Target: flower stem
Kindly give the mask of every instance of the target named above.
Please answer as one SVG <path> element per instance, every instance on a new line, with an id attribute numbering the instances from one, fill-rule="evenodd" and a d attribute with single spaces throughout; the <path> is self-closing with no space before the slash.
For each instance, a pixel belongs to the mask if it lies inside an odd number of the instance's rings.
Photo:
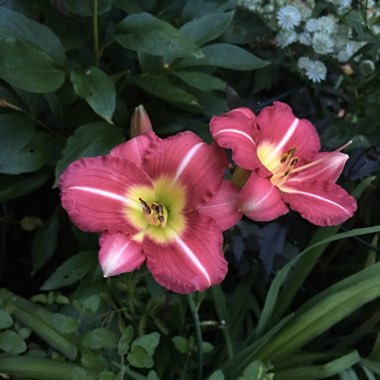
<path id="1" fill-rule="evenodd" d="M 93 0 L 93 36 L 95 55 L 95 63 L 97 67 L 99 66 L 100 56 L 99 40 L 98 19 L 98 0 Z"/>
<path id="2" fill-rule="evenodd" d="M 187 297 L 189 307 L 192 314 L 194 325 L 196 335 L 197 347 L 198 356 L 197 360 L 198 364 L 198 374 L 197 378 L 198 380 L 202 380 L 203 361 L 203 357 L 202 342 L 203 342 L 198 311 L 192 296 L 191 294 L 188 294 Z"/>

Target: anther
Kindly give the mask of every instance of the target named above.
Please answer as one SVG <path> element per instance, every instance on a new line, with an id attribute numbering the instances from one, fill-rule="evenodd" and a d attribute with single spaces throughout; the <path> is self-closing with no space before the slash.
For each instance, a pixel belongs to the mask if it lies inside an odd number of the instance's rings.
<path id="1" fill-rule="evenodd" d="M 159 211 L 158 205 L 156 203 L 152 203 L 152 205 L 151 206 L 154 211 L 157 212 Z"/>
<path id="2" fill-rule="evenodd" d="M 159 215 L 158 218 L 158 219 L 160 223 L 164 223 L 165 219 L 163 215 Z"/>
<path id="3" fill-rule="evenodd" d="M 290 165 L 293 166 L 297 164 L 298 162 L 298 158 L 294 158 L 291 162 Z"/>
<path id="4" fill-rule="evenodd" d="M 159 214 L 163 214 L 163 208 L 162 204 L 158 204 L 158 210 L 157 210 Z"/>
<path id="5" fill-rule="evenodd" d="M 139 198 L 139 200 L 142 206 L 143 210 L 144 213 L 149 215 L 150 213 L 151 215 L 151 210 L 147 203 L 141 198 Z"/>

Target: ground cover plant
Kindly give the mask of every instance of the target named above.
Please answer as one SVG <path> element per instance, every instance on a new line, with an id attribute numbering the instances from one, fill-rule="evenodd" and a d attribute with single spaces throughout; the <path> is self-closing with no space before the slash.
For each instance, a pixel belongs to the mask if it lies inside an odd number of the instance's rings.
<path id="1" fill-rule="evenodd" d="M 380 378 L 380 265 L 378 260 L 380 128 L 378 107 L 380 103 L 380 6 L 376 1 L 194 0 L 84 0 L 0 1 L 0 229 L 0 378 L 64 380 L 169 379 L 247 380 L 374 379 Z"/>

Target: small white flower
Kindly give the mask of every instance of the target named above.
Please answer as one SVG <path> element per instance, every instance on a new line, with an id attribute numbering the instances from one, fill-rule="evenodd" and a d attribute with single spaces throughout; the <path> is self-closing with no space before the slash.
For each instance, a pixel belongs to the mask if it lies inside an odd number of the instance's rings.
<path id="1" fill-rule="evenodd" d="M 320 24 L 318 20 L 318 19 L 313 18 L 311 19 L 310 19 L 306 22 L 305 29 L 307 32 L 311 32 L 312 33 L 320 30 Z"/>
<path id="2" fill-rule="evenodd" d="M 277 34 L 276 39 L 277 44 L 282 48 L 283 48 L 297 41 L 298 38 L 296 32 L 292 31 L 282 31 Z"/>
<path id="3" fill-rule="evenodd" d="M 287 5 L 287 6 L 280 8 L 277 13 L 277 20 L 278 24 L 282 29 L 287 30 L 292 30 L 301 23 L 301 15 L 297 8 L 293 6 L 289 5 Z"/>
<path id="4" fill-rule="evenodd" d="M 337 22 L 336 18 L 330 15 L 328 16 L 323 16 L 319 18 L 318 17 L 319 27 L 319 31 L 329 34 L 336 32 L 337 28 Z"/>
<path id="5" fill-rule="evenodd" d="M 338 52 L 337 56 L 337 60 L 340 62 L 346 62 L 350 59 L 351 59 L 354 54 L 362 47 L 366 44 L 365 42 L 349 41 L 347 41 L 343 48 Z"/>
<path id="6" fill-rule="evenodd" d="M 302 44 L 308 46 L 310 46 L 312 43 L 312 38 L 310 33 L 305 32 L 298 34 L 298 41 Z"/>
<path id="7" fill-rule="evenodd" d="M 315 61 L 311 61 L 307 67 L 305 69 L 306 73 L 305 73 L 308 79 L 315 83 L 319 83 L 324 80 L 325 80 L 327 72 L 327 69 L 323 62 L 317 60 Z"/>
<path id="8" fill-rule="evenodd" d="M 334 48 L 334 39 L 330 36 L 322 32 L 317 32 L 319 33 L 315 33 L 312 39 L 312 46 L 315 52 L 319 54 L 328 54 L 333 52 Z"/>
<path id="9" fill-rule="evenodd" d="M 303 56 L 299 58 L 297 62 L 297 65 L 299 69 L 306 69 L 312 62 L 309 57 Z"/>
<path id="10" fill-rule="evenodd" d="M 340 13 L 347 10 L 351 8 L 352 2 L 352 0 L 339 0 L 338 9 L 339 13 Z"/>

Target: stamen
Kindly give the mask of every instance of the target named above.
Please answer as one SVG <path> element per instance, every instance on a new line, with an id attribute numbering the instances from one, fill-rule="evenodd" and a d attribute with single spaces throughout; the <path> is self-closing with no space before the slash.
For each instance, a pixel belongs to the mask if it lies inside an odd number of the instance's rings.
<path id="1" fill-rule="evenodd" d="M 165 219 L 163 215 L 159 215 L 158 218 L 158 220 L 161 222 L 159 223 L 164 223 Z"/>
<path id="2" fill-rule="evenodd" d="M 341 151 L 351 144 L 352 143 L 352 139 L 345 144 L 339 148 L 331 152 L 330 153 L 330 154 L 323 157 L 317 160 L 313 161 L 309 163 L 299 167 L 292 170 L 292 173 L 295 173 L 304 170 L 328 159 L 330 155 L 334 154 Z"/>
<path id="3" fill-rule="evenodd" d="M 154 211 L 158 212 L 158 205 L 156 203 L 152 203 L 152 205 L 151 206 Z"/>

